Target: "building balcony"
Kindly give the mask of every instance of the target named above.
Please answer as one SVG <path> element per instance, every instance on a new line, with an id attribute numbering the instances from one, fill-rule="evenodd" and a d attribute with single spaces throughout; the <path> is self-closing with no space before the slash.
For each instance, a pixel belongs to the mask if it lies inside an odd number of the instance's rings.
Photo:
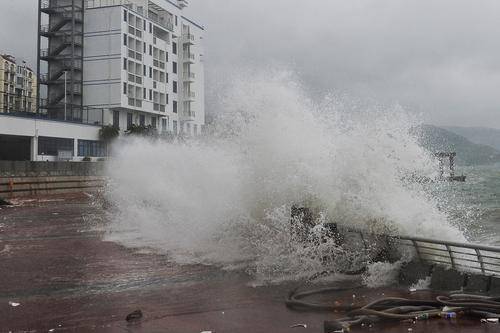
<path id="1" fill-rule="evenodd" d="M 196 114 L 194 110 L 187 110 L 182 113 L 182 117 L 184 121 L 194 121 L 196 118 Z"/>
<path id="2" fill-rule="evenodd" d="M 183 76 L 184 81 L 187 82 L 193 82 L 195 79 L 195 73 L 184 73 Z"/>
<path id="3" fill-rule="evenodd" d="M 194 100 L 196 96 L 195 92 L 185 92 L 183 96 L 184 96 L 184 100 L 188 101 L 192 101 Z"/>
<path id="4" fill-rule="evenodd" d="M 182 40 L 183 44 L 187 44 L 192 45 L 195 43 L 195 36 L 192 34 L 188 33 L 184 33 L 183 35 L 182 33 Z"/>
<path id="5" fill-rule="evenodd" d="M 195 55 L 192 53 L 188 52 L 184 52 L 183 55 L 183 60 L 185 63 L 189 63 L 193 64 L 195 61 Z"/>
<path id="6" fill-rule="evenodd" d="M 182 8 L 184 8 L 188 6 L 188 1 L 186 0 L 178 0 L 177 3 L 178 1 L 178 6 Z"/>
<path id="7" fill-rule="evenodd" d="M 158 18 L 153 15 L 149 14 L 147 18 L 156 24 L 172 32 L 174 32 L 174 25 L 172 21 Z"/>

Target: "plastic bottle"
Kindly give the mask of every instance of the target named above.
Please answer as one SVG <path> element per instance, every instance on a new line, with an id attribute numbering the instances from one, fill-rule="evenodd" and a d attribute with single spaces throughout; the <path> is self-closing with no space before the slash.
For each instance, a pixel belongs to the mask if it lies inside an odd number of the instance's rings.
<path id="1" fill-rule="evenodd" d="M 441 313 L 441 317 L 447 319 L 452 319 L 457 317 L 457 316 L 456 312 L 444 312 L 446 313 Z"/>
<path id="2" fill-rule="evenodd" d="M 429 314 L 425 313 L 419 315 L 415 318 L 418 320 L 425 320 L 429 319 Z"/>

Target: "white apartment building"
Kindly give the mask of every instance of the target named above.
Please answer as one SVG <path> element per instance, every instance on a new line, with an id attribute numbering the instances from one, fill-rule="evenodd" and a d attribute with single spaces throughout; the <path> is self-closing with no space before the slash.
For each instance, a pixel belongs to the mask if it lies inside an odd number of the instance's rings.
<path id="1" fill-rule="evenodd" d="M 182 16 L 182 10 L 187 1 L 149 0 L 118 1 L 114 0 L 89 0 L 87 4 L 84 21 L 83 77 L 83 104 L 95 108 L 105 108 L 111 110 L 104 120 L 126 130 L 131 124 L 150 125 L 164 131 L 196 135 L 200 133 L 205 122 L 204 105 L 204 71 L 202 59 L 203 27 Z"/>
<path id="2" fill-rule="evenodd" d="M 189 136 L 200 135 L 205 123 L 204 96 L 203 39 L 204 28 L 184 15 L 183 10 L 188 4 L 185 0 L 39 0 L 39 59 L 38 70 L 40 99 L 35 117 L 21 117 L 17 114 L 0 114 L 0 159 L 9 159 L 5 142 L 30 151 L 20 155 L 32 160 L 52 160 L 65 159 L 80 161 L 85 157 L 99 158 L 105 155 L 106 149 L 99 137 L 99 129 L 106 125 L 114 125 L 123 133 L 133 124 L 154 127 L 160 132 Z"/>

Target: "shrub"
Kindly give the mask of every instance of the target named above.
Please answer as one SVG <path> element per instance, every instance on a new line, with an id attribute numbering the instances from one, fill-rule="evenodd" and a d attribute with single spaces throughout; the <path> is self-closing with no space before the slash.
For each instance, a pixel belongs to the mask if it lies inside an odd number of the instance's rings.
<path id="1" fill-rule="evenodd" d="M 99 132 L 100 139 L 105 142 L 109 142 L 113 140 L 117 137 L 119 136 L 120 130 L 119 128 L 111 125 L 106 125 L 101 128 Z"/>

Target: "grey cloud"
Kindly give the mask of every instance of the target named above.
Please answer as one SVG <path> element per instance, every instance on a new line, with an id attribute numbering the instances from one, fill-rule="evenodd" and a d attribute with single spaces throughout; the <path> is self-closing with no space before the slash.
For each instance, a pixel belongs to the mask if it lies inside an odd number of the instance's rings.
<path id="1" fill-rule="evenodd" d="M 424 113 L 428 121 L 440 124 L 500 126 L 500 95 L 497 91 L 500 87 L 500 42 L 497 37 L 500 31 L 500 1 L 432 0 L 285 0 L 263 1 L 231 0 L 192 0 L 190 11 L 207 25 L 207 64 L 223 71 L 228 63 L 235 64 L 276 62 L 293 66 L 309 85 L 324 91 L 333 90 L 347 91 L 354 96 L 375 98 L 385 103 L 398 102 L 413 110 Z"/>

